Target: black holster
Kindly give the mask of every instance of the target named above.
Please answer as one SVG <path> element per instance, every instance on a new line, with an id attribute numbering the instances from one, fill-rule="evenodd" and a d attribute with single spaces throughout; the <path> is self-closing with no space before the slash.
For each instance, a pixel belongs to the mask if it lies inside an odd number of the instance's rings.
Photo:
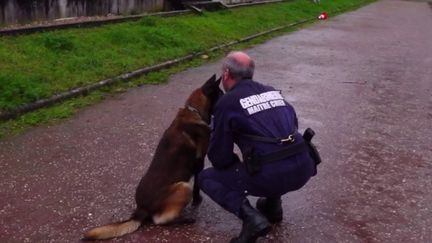
<path id="1" fill-rule="evenodd" d="M 248 147 L 250 148 L 246 148 L 244 154 L 244 162 L 247 172 L 251 175 L 253 175 L 261 171 L 262 165 L 258 157 L 255 152 L 255 151 L 253 147 Z"/>
<path id="2" fill-rule="evenodd" d="M 315 133 L 311 128 L 307 128 L 304 133 L 303 136 L 305 142 L 308 148 L 309 154 L 312 160 L 314 161 L 315 165 L 315 170 L 313 176 L 317 174 L 317 165 L 321 163 L 322 161 L 319 153 L 316 147 L 311 141 Z"/>

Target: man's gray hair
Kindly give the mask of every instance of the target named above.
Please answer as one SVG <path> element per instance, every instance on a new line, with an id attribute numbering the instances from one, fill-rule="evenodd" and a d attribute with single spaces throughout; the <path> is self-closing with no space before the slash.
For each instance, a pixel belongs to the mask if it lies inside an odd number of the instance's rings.
<path id="1" fill-rule="evenodd" d="M 222 66 L 223 70 L 228 69 L 230 74 L 236 81 L 244 79 L 252 79 L 253 77 L 255 65 L 253 60 L 251 59 L 249 63 L 249 65 L 245 65 L 236 60 L 235 58 L 231 56 L 227 56 L 224 60 Z"/>

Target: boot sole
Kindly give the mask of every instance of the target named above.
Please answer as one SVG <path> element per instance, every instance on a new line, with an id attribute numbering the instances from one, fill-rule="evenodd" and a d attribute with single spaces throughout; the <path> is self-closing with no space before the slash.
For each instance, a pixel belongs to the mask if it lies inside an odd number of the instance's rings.
<path id="1" fill-rule="evenodd" d="M 271 230 L 271 225 L 268 225 L 266 224 L 262 226 L 265 227 L 256 233 L 254 235 L 248 242 L 256 242 L 257 238 L 259 237 L 263 237 L 267 235 Z M 238 237 L 236 237 L 231 239 L 230 243 L 235 243 L 239 242 L 238 239 L 239 241 Z"/>
<path id="2" fill-rule="evenodd" d="M 256 235 L 257 237 L 261 237 L 265 236 L 270 232 L 272 228 L 271 225 L 267 225 L 263 227 L 266 227 L 264 228 L 257 233 Z"/>
<path id="3" fill-rule="evenodd" d="M 279 218 L 267 218 L 270 223 L 275 224 L 279 223 L 284 219 L 281 217 L 277 217 Z"/>

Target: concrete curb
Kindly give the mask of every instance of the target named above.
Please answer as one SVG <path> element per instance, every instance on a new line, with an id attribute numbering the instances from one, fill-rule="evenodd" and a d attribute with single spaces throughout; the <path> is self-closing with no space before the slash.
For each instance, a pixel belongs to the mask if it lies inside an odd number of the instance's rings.
<path id="1" fill-rule="evenodd" d="M 229 9 L 234 8 L 249 6 L 260 5 L 275 3 L 277 3 L 286 2 L 290 0 L 273 0 L 271 1 L 264 1 L 248 3 L 243 3 L 231 5 L 226 5 Z"/>

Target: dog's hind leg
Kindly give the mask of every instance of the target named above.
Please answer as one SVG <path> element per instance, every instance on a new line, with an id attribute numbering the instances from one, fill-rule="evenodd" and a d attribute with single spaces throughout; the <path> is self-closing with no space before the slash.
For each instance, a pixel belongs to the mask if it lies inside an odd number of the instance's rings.
<path id="1" fill-rule="evenodd" d="M 171 193 L 164 202 L 165 207 L 161 211 L 161 212 L 153 215 L 153 222 L 158 225 L 166 224 L 181 223 L 194 223 L 188 219 L 181 219 L 180 215 L 182 211 L 187 205 L 190 201 L 192 197 L 192 189 L 190 184 L 186 182 L 179 182 L 173 185 L 172 185 L 170 189 Z"/>

